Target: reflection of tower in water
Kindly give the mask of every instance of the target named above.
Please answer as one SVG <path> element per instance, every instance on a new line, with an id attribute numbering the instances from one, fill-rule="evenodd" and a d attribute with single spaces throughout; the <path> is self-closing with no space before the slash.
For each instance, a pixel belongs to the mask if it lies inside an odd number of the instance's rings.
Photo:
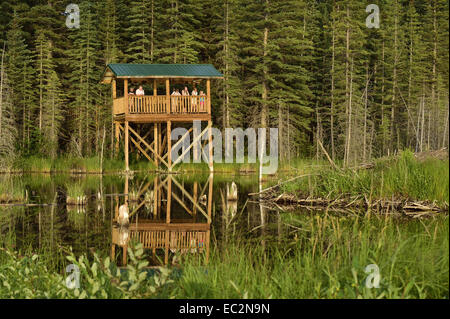
<path id="1" fill-rule="evenodd" d="M 234 222 L 231 230 L 230 227 L 235 217 L 237 212 L 238 202 L 238 191 L 237 186 L 234 181 L 231 183 L 227 183 L 226 186 L 225 197 L 221 191 L 223 214 L 223 224 L 224 228 L 225 242 L 229 241 L 228 240 L 228 235 L 230 231 L 234 234 L 236 230 L 236 226 Z"/>
<path id="2" fill-rule="evenodd" d="M 168 263 L 170 254 L 178 256 L 190 253 L 206 253 L 206 262 L 209 257 L 213 178 L 211 174 L 204 185 L 194 181 L 191 194 L 173 175 L 160 175 L 148 180 L 136 195 L 136 205 L 128 206 L 129 226 L 124 228 L 119 225 L 120 215 L 119 202 L 116 203 L 115 225 L 112 230 L 112 244 L 111 255 L 114 260 L 116 246 L 123 247 L 122 262 L 124 266 L 127 262 L 127 250 L 131 240 L 142 243 L 144 248 L 152 251 L 153 259 L 157 256 L 159 252 L 164 252 L 164 264 Z M 128 181 L 126 177 L 124 194 L 125 202 L 123 206 L 128 202 Z M 174 215 L 174 205 L 178 210 Z M 198 221 L 200 219 L 207 220 L 202 222 Z M 206 197 L 203 204 L 200 202 Z"/>

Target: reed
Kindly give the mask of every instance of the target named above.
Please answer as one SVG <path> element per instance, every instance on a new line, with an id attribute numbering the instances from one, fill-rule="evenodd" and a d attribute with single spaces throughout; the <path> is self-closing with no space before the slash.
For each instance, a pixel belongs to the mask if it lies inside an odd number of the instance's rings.
<path id="1" fill-rule="evenodd" d="M 246 242 L 236 242 L 220 249 L 213 249 L 209 263 L 205 268 L 200 267 L 204 259 L 193 256 L 186 260 L 183 269 L 183 275 L 175 287 L 175 295 L 180 298 L 448 298 L 449 288 L 449 241 L 448 218 L 405 223 L 388 218 L 349 218 L 335 217 L 325 214 L 321 216 L 301 216 L 289 214 L 284 217 L 284 222 L 289 223 L 294 231 L 294 240 L 275 244 L 266 241 L 265 245 Z M 365 270 L 369 264 L 375 264 L 379 269 L 380 279 L 379 288 L 366 288 L 366 280 L 369 274 Z"/>
<path id="2" fill-rule="evenodd" d="M 423 161 L 416 160 L 413 153 L 405 150 L 400 156 L 376 161 L 374 167 L 370 169 L 353 170 L 349 169 L 340 171 L 328 169 L 321 170 L 319 175 L 306 178 L 298 179 L 282 185 L 281 192 L 294 193 L 303 197 L 319 197 L 336 198 L 343 195 L 364 195 L 368 198 L 408 198 L 414 200 L 421 200 L 436 201 L 440 203 L 449 203 L 449 160 L 430 159 Z"/>

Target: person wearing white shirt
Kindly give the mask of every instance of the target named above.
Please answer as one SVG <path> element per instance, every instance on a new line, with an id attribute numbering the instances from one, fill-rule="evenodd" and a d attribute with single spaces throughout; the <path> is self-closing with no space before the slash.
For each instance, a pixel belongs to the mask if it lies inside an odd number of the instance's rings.
<path id="1" fill-rule="evenodd" d="M 145 95 L 145 93 L 142 86 L 139 86 L 138 90 L 136 90 L 136 94 L 137 96 L 141 96 Z"/>

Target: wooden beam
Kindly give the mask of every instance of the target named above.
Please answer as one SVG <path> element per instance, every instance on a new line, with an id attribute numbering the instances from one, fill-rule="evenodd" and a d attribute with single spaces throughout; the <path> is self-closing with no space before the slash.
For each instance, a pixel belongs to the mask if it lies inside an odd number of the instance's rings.
<path id="1" fill-rule="evenodd" d="M 133 231 L 144 231 L 161 230 L 184 231 L 205 231 L 210 229 L 210 225 L 207 223 L 170 223 L 170 224 L 158 222 L 150 222 L 146 223 L 139 223 L 136 227 L 136 224 L 130 224 L 129 228 L 130 232 Z"/>
<path id="2" fill-rule="evenodd" d="M 124 204 L 128 205 L 128 201 L 129 197 L 128 195 L 129 191 L 129 180 L 128 173 L 125 177 L 124 194 L 125 194 L 124 199 Z"/>
<path id="3" fill-rule="evenodd" d="M 208 131 L 209 127 L 208 125 L 198 136 L 197 136 L 187 149 L 183 152 L 181 156 L 178 157 L 176 161 L 174 161 L 173 165 L 172 163 L 172 167 L 176 165 L 179 161 L 181 161 L 185 154 L 193 147 L 194 143 L 198 142 L 204 134 Z M 170 138 L 167 140 L 170 141 Z"/>
<path id="4" fill-rule="evenodd" d="M 172 165 L 171 148 L 171 121 L 168 121 L 167 124 L 167 139 L 168 147 L 167 151 L 168 157 L 168 167 L 169 173 L 172 169 Z"/>
<path id="5" fill-rule="evenodd" d="M 207 79 L 206 83 L 207 87 L 206 86 L 207 94 L 207 113 L 210 114 L 211 114 L 211 100 L 210 79 Z"/>
<path id="6" fill-rule="evenodd" d="M 162 156 L 163 152 L 163 144 L 164 146 L 166 135 L 161 143 L 162 135 L 162 124 L 160 123 L 158 123 L 158 151 L 160 156 Z"/>
<path id="7" fill-rule="evenodd" d="M 129 129 L 131 133 L 133 133 L 148 149 L 156 155 L 159 159 L 163 163 L 168 167 L 168 163 L 156 153 L 154 149 L 144 140 L 143 141 L 142 137 L 130 127 Z"/>
<path id="8" fill-rule="evenodd" d="M 116 158 L 119 152 L 119 148 L 120 134 L 120 130 L 121 126 L 119 122 L 115 122 L 115 154 Z"/>
<path id="9" fill-rule="evenodd" d="M 159 166 L 158 159 L 156 154 L 159 154 L 159 146 L 157 142 L 158 140 L 158 124 L 156 123 L 154 123 L 154 136 L 155 148 L 154 161 L 157 168 Z"/>
<path id="10" fill-rule="evenodd" d="M 127 265 L 127 245 L 126 245 L 124 246 L 123 247 L 123 265 Z"/>
<path id="11" fill-rule="evenodd" d="M 209 163 L 208 163 L 210 171 L 211 173 L 213 170 L 213 149 L 212 132 L 212 121 L 209 121 L 208 123 L 209 131 L 208 129 L 209 141 Z"/>
<path id="12" fill-rule="evenodd" d="M 198 201 L 197 202 L 198 197 L 198 182 L 196 181 L 194 181 L 194 194 L 193 198 L 196 204 Z M 196 207 L 194 203 L 193 208 L 193 214 L 195 217 L 196 213 Z"/>
<path id="13" fill-rule="evenodd" d="M 159 177 L 155 176 L 154 181 L 154 188 L 153 205 L 153 215 L 156 216 L 157 216 L 158 208 L 158 178 Z"/>
<path id="14" fill-rule="evenodd" d="M 116 92 L 117 94 L 116 89 L 116 81 L 114 78 L 112 81 L 112 98 L 115 99 L 116 99 L 117 95 Z"/>
<path id="15" fill-rule="evenodd" d="M 156 122 L 163 123 L 167 122 L 169 120 L 173 122 L 180 122 L 191 123 L 195 120 L 203 121 L 207 121 L 211 120 L 211 115 L 206 113 L 202 113 L 196 114 L 197 113 L 187 114 L 178 114 L 156 113 L 152 114 L 144 113 L 139 114 L 129 114 L 124 117 L 124 115 L 116 116 L 116 120 L 120 119 L 127 120 L 131 122 L 140 123 L 152 123 Z"/>
<path id="16" fill-rule="evenodd" d="M 172 148 L 176 148 L 189 134 L 193 129 L 194 128 L 190 128 L 181 138 L 179 141 L 172 146 Z M 165 156 L 168 154 L 167 152 Z"/>
<path id="17" fill-rule="evenodd" d="M 192 197 L 179 183 L 176 179 L 172 177 L 171 179 L 172 179 L 175 184 L 182 192 L 192 203 L 196 205 L 200 212 L 207 218 L 208 222 L 210 222 L 210 218 L 206 212 L 196 203 Z"/>
<path id="18" fill-rule="evenodd" d="M 208 218 L 209 216 L 208 222 L 210 225 L 211 221 L 211 216 L 212 204 L 213 186 L 213 174 L 210 174 L 208 181 L 209 185 L 208 200 L 208 208 L 207 206 L 208 214 Z"/>
<path id="19" fill-rule="evenodd" d="M 145 200 L 144 199 L 131 213 L 130 215 L 129 213 L 129 218 L 130 218 L 135 214 L 136 214 L 139 209 L 145 204 Z M 169 177 L 167 177 L 163 182 L 154 189 L 158 192 L 161 187 L 169 180 Z M 154 200 L 156 200 L 155 198 Z"/>
<path id="20" fill-rule="evenodd" d="M 132 142 L 141 152 L 148 160 L 155 163 L 156 164 L 153 159 L 149 156 L 136 140 L 134 140 L 134 138 L 130 136 L 130 139 Z"/>
<path id="21" fill-rule="evenodd" d="M 168 78 L 167 77 L 165 81 L 166 91 L 166 101 L 167 113 L 170 114 L 171 107 L 170 102 L 170 83 Z"/>
<path id="22" fill-rule="evenodd" d="M 127 121 L 125 121 L 125 135 L 124 139 L 125 145 L 125 166 L 126 171 L 130 170 L 129 169 L 129 122 Z"/>
<path id="23" fill-rule="evenodd" d="M 129 107 L 128 104 L 128 79 L 125 79 L 124 82 L 124 89 L 125 105 L 125 115 L 128 114 Z"/>
<path id="24" fill-rule="evenodd" d="M 184 203 L 175 193 L 172 193 L 171 196 L 173 196 L 175 200 L 177 200 L 178 203 L 191 215 L 193 215 L 193 213 Z M 164 185 L 164 188 L 168 191 L 169 191 L 167 187 L 167 186 Z"/>
<path id="25" fill-rule="evenodd" d="M 167 196 L 166 209 L 167 207 L 166 214 L 166 223 L 168 224 L 170 223 L 171 215 L 171 205 L 172 187 L 172 179 L 170 175 L 167 182 Z"/>

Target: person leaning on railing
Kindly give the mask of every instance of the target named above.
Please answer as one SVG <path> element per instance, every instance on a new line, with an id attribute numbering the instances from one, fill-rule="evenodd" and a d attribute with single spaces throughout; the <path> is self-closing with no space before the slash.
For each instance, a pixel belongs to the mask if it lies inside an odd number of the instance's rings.
<path id="1" fill-rule="evenodd" d="M 200 99 L 199 97 L 200 105 L 200 111 L 202 111 L 203 113 L 205 106 L 205 96 L 206 96 L 204 92 L 201 89 L 200 94 Z"/>
<path id="2" fill-rule="evenodd" d="M 143 89 L 142 84 L 136 91 L 136 96 L 144 96 L 145 94 L 144 90 Z M 141 107 L 142 103 L 141 99 L 137 99 L 137 105 L 135 105 L 139 108 Z"/>
<path id="3" fill-rule="evenodd" d="M 183 109 L 183 113 L 186 113 L 187 109 L 187 107 L 186 103 L 188 102 L 188 98 L 184 98 L 182 102 Z M 185 86 L 181 93 L 183 97 L 184 96 L 188 96 L 190 95 L 189 92 L 188 88 Z"/>
<path id="4" fill-rule="evenodd" d="M 145 93 L 142 86 L 139 86 L 138 90 L 136 90 L 136 94 L 137 96 L 141 96 L 145 95 Z"/>
<path id="5" fill-rule="evenodd" d="M 172 98 L 172 112 L 175 112 L 177 110 L 178 102 L 178 98 L 174 97 L 176 98 Z M 175 89 L 175 87 L 171 95 L 174 96 L 179 96 L 181 95 L 179 91 L 179 89 Z"/>
<path id="6" fill-rule="evenodd" d="M 197 100 L 198 92 L 196 88 L 194 88 L 191 94 L 194 97 L 191 99 L 192 105 L 195 110 L 194 112 L 198 111 L 197 110 Z"/>

